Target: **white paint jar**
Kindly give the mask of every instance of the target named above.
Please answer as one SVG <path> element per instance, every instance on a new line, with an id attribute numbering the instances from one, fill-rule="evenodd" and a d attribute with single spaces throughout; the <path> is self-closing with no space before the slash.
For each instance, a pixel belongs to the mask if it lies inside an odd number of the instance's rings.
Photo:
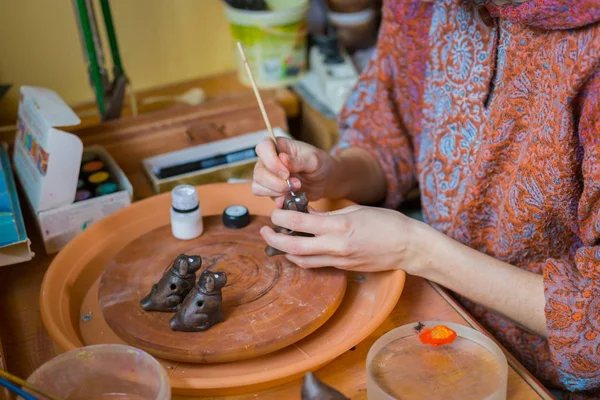
<path id="1" fill-rule="evenodd" d="M 203 232 L 203 227 L 202 214 L 198 199 L 197 192 L 194 186 L 188 185 L 178 185 L 172 191 L 171 223 L 172 233 L 175 238 L 183 240 L 189 240 L 199 237 Z"/>

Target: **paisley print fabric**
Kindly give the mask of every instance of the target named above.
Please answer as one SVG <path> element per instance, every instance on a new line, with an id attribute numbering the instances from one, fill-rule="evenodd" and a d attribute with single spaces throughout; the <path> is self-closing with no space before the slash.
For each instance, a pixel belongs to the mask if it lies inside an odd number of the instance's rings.
<path id="1" fill-rule="evenodd" d="M 527 0 L 521 4 L 515 4 L 503 6 L 497 6 L 492 2 L 488 7 L 492 15 L 508 19 L 512 21 L 538 28 L 554 30 L 559 29 L 572 29 L 582 27 L 600 21 L 600 8 L 597 0 Z"/>
<path id="2" fill-rule="evenodd" d="M 463 304 L 546 385 L 578 393 L 579 398 L 597 398 L 600 394 L 600 23 L 600 6 L 597 1 L 531 0 L 520 5 L 478 7 L 460 0 L 437 0 L 434 4 L 417 0 L 386 1 L 376 53 L 354 90 L 340 117 L 341 139 L 332 152 L 336 153 L 348 147 L 362 147 L 378 159 L 386 174 L 388 187 L 385 206 L 395 208 L 417 181 L 421 189 L 424 219 L 434 228 L 471 247 L 516 266 L 543 275 L 546 298 L 546 318 L 550 336 L 548 341 L 461 297 Z"/>

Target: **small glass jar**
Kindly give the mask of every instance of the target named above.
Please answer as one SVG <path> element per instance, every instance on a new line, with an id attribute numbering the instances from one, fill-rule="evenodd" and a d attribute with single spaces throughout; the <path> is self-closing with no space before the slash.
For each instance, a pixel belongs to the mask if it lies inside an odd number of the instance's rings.
<path id="1" fill-rule="evenodd" d="M 177 239 L 186 240 L 197 238 L 203 233 L 203 226 L 202 215 L 195 187 L 191 185 L 178 185 L 172 191 L 171 223 L 172 233 Z"/>

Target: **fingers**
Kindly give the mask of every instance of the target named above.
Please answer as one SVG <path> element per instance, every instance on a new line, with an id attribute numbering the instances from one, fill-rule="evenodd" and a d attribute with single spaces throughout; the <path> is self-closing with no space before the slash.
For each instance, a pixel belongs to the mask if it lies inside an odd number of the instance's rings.
<path id="1" fill-rule="evenodd" d="M 347 219 L 334 216 L 320 215 L 275 209 L 271 214 L 271 219 L 274 224 L 294 231 L 308 233 L 316 235 L 335 234 L 343 233 L 349 229 L 349 223 Z"/>
<path id="2" fill-rule="evenodd" d="M 272 192 L 277 193 L 282 193 L 289 190 L 285 181 L 271 173 L 270 171 L 266 169 L 263 163 L 259 160 L 256 165 L 254 169 L 253 183 L 256 183 Z"/>
<path id="3" fill-rule="evenodd" d="M 279 179 L 285 180 L 289 178 L 289 170 L 282 162 L 277 153 L 273 140 L 269 138 L 264 138 L 257 146 L 255 150 L 260 160 L 266 169 L 268 171 L 272 174 L 279 177 Z"/>
<path id="4" fill-rule="evenodd" d="M 290 169 L 294 172 L 300 172 L 308 170 L 318 167 L 318 160 L 316 156 L 316 149 L 312 146 L 286 138 L 279 137 L 277 140 L 277 145 L 281 154 L 277 154 L 277 149 L 272 139 L 268 138 L 263 139 L 257 146 L 255 150 L 259 158 L 263 163 L 266 169 L 273 174 L 284 180 L 288 179 L 290 174 Z"/>
<path id="5" fill-rule="evenodd" d="M 255 181 L 253 181 L 252 184 L 251 189 L 252 187 L 252 193 L 256 196 L 262 196 L 266 197 L 277 198 L 281 196 L 281 192 L 275 191 L 271 189 L 265 187 L 261 185 Z"/>
<path id="6" fill-rule="evenodd" d="M 358 210 L 362 208 L 363 208 L 363 206 L 357 205 L 353 205 L 341 209 L 330 211 L 321 212 L 309 206 L 308 210 L 311 214 L 323 216 L 335 216 L 347 214 Z"/>
<path id="7" fill-rule="evenodd" d="M 271 198 L 275 203 L 277 208 L 282 208 L 284 203 L 285 196 L 280 196 L 276 197 L 272 196 Z"/>
<path id="8" fill-rule="evenodd" d="M 311 237 L 293 236 L 280 233 L 276 233 L 272 228 L 264 226 L 260 232 L 268 245 L 290 255 L 311 255 L 338 254 L 343 247 L 343 244 L 338 237 L 327 236 Z"/>
<path id="9" fill-rule="evenodd" d="M 294 263 L 298 266 L 302 268 L 311 268 L 334 267 L 344 269 L 351 265 L 350 261 L 346 258 L 342 257 L 328 256 L 301 256 L 286 254 L 286 258 L 290 261 Z"/>
<path id="10" fill-rule="evenodd" d="M 320 163 L 318 153 L 319 155 L 320 150 L 313 146 L 306 143 L 285 138 L 277 138 L 277 141 L 280 152 L 279 159 L 289 172 L 293 173 L 312 172 L 318 170 Z"/>
<path id="11" fill-rule="evenodd" d="M 269 171 L 265 167 L 260 159 L 256 164 L 254 170 L 252 186 L 252 191 L 254 195 L 261 196 L 279 197 L 289 192 L 289 188 L 284 180 L 274 175 Z M 301 186 L 301 181 L 297 178 L 291 178 L 290 181 L 293 189 L 298 190 Z"/>
<path id="12" fill-rule="evenodd" d="M 297 151 L 297 146 L 295 141 L 288 138 L 282 137 L 278 137 L 276 138 L 277 142 L 277 145 L 281 153 L 284 153 L 292 155 L 296 155 Z"/>
<path id="13" fill-rule="evenodd" d="M 320 165 L 319 158 L 317 154 L 317 150 L 311 146 L 305 145 L 307 148 L 301 150 L 297 156 L 291 156 L 285 153 L 280 154 L 280 157 L 292 173 L 296 173 L 307 172 L 311 173 L 319 169 Z"/>

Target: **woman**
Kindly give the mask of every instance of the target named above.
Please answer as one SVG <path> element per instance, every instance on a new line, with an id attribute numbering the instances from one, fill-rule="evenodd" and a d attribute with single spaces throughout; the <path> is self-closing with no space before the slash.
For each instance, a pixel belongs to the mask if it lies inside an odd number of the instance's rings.
<path id="1" fill-rule="evenodd" d="M 269 140 L 256 147 L 260 158 L 255 170 L 253 188 L 255 195 L 275 197 L 280 207 L 287 188 L 284 180 L 291 176 L 293 189 L 305 191 L 310 199 L 346 197 L 360 204 L 386 205 L 382 208 L 355 206 L 335 212 L 303 214 L 277 209 L 272 215 L 273 224 L 317 235 L 313 238 L 283 236 L 264 226 L 261 233 L 269 245 L 286 252 L 289 259 L 304 268 L 328 266 L 361 271 L 400 269 L 438 283 L 452 290 L 472 313 L 546 385 L 577 393 L 576 398 L 596 397 L 600 392 L 600 28 L 599 0 L 542 0 L 487 2 L 456 0 L 438 0 L 432 3 L 415 0 L 389 0 L 385 5 L 376 54 L 350 97 L 340 119 L 341 140 L 330 155 L 307 144 L 281 139 L 279 157 Z M 394 210 L 418 181 L 426 224 L 407 218 Z"/>

